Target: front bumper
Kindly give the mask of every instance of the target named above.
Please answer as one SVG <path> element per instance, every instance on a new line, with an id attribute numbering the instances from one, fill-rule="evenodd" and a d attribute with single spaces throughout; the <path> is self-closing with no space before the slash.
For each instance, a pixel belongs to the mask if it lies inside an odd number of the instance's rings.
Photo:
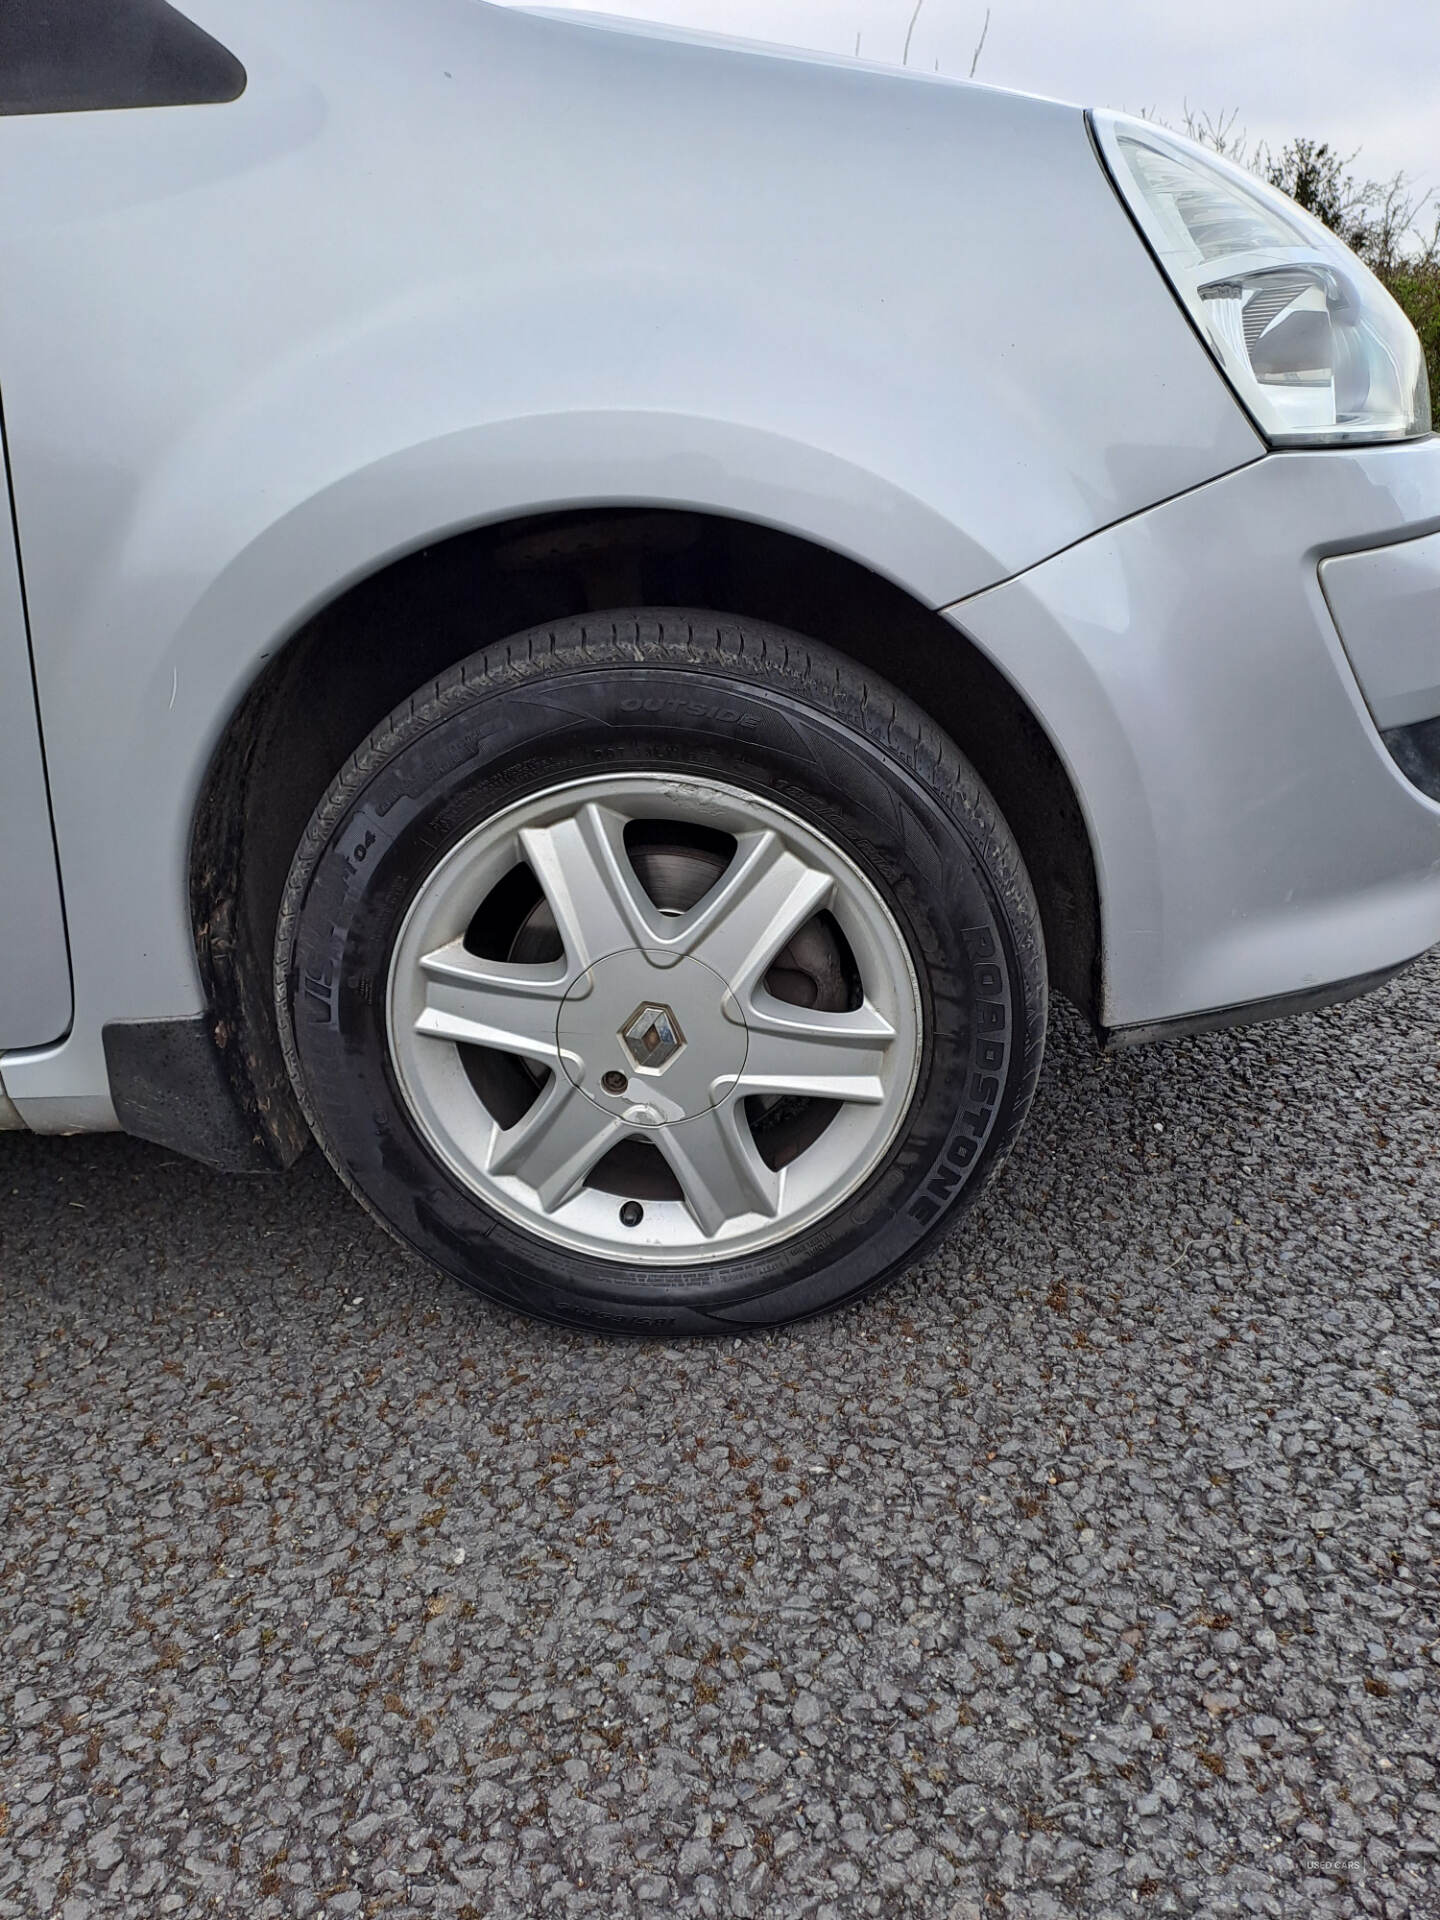
<path id="1" fill-rule="evenodd" d="M 1242 1020 L 1264 1010 L 1255 1003 L 1324 998 L 1330 988 L 1393 970 L 1440 940 L 1440 803 L 1418 787 L 1388 750 L 1355 671 L 1383 690 L 1384 712 L 1414 722 L 1440 682 L 1440 601 L 1429 648 L 1417 542 L 1440 532 L 1440 438 L 1398 446 L 1275 454 L 1118 525 L 946 613 L 1012 681 L 1048 731 L 1072 778 L 1089 826 L 1100 892 L 1103 960 L 1099 1020 L 1106 1029 Z M 1352 665 L 1321 583 L 1323 570 L 1347 631 L 1367 636 Z M 1403 543 L 1411 550 L 1392 566 L 1384 552 Z"/>

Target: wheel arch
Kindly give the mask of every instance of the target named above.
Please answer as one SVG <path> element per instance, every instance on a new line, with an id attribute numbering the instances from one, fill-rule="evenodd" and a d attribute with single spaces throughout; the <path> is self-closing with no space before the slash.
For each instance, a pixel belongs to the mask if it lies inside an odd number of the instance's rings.
<path id="1" fill-rule="evenodd" d="M 908 592 L 857 562 L 800 535 L 709 512 L 636 506 L 546 512 L 459 533 L 390 561 L 338 593 L 305 620 L 252 681 L 225 726 L 200 790 L 190 843 L 189 887 L 198 962 L 230 1093 L 270 1158 L 286 1164 L 309 1139 L 285 1072 L 271 1002 L 271 947 L 284 878 L 312 811 L 357 742 L 424 681 L 493 640 L 568 614 L 643 606 L 690 606 L 767 620 L 822 640 L 898 686 L 950 733 L 989 786 L 1020 844 L 1040 904 L 1052 984 L 1095 1020 L 1099 1004 L 1100 906 L 1094 855 L 1078 797 L 1051 741 L 1020 695 L 980 648 Z"/>

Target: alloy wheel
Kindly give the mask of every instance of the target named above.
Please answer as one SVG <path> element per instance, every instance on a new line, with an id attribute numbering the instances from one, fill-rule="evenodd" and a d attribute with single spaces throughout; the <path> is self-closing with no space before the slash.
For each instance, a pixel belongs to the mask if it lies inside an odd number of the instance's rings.
<path id="1" fill-rule="evenodd" d="M 390 1057 L 401 1096 L 426 1144 L 455 1177 L 502 1216 L 559 1247 L 634 1265 L 684 1265 L 763 1251 L 845 1204 L 882 1162 L 903 1121 L 917 1078 L 923 1024 L 915 968 L 897 922 L 874 882 L 835 843 L 771 798 L 710 779 L 627 772 L 560 784 L 529 795 L 464 836 L 420 883 L 393 948 L 386 1003 Z"/>

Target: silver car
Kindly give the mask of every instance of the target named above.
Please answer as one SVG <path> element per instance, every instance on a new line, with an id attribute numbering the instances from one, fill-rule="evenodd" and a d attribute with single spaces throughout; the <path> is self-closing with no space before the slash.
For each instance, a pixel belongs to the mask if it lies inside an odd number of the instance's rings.
<path id="1" fill-rule="evenodd" d="M 1265 1017 L 1358 993 L 1440 940 L 1440 457 L 1417 339 L 1378 281 L 1325 230 L 1253 178 L 1149 124 L 960 83 L 637 26 L 440 0 L 11 0 L 0 15 L 0 368 L 9 499 L 0 552 L 0 1123 L 53 1133 L 118 1127 L 226 1169 L 288 1164 L 316 1138 L 358 1200 L 433 1263 L 511 1308 L 600 1330 L 739 1331 L 859 1297 L 953 1224 L 1017 1136 L 1040 1069 L 1050 992 L 1075 1001 L 1110 1046 Z"/>

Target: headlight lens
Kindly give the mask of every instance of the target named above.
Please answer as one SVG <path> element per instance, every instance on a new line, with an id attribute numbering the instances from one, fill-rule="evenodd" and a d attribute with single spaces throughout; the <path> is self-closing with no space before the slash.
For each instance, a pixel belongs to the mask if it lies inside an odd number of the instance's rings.
<path id="1" fill-rule="evenodd" d="M 1349 444 L 1416 437 L 1430 430 L 1430 399 L 1424 357 L 1413 326 L 1377 278 L 1337 237 L 1286 197 L 1205 149 L 1125 116 L 1097 112 L 1091 119 L 1112 177 L 1202 336 L 1263 433 L 1275 445 Z"/>

